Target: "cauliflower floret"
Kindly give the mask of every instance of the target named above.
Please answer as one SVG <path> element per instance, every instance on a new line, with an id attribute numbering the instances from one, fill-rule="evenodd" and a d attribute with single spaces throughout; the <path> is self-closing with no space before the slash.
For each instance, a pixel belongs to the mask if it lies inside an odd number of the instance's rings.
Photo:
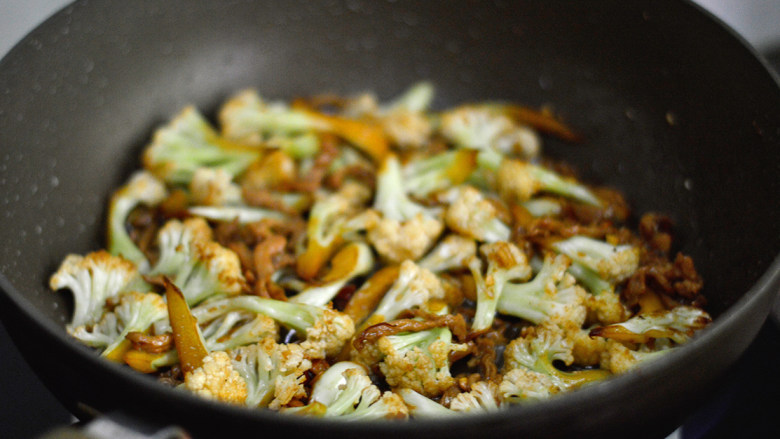
<path id="1" fill-rule="evenodd" d="M 492 382 L 478 381 L 471 386 L 471 391 L 458 394 L 450 404 L 450 409 L 454 411 L 476 413 L 485 413 L 495 411 L 499 409 L 498 386 Z"/>
<path id="2" fill-rule="evenodd" d="M 303 348 L 297 344 L 278 344 L 271 338 L 267 338 L 256 344 L 242 347 L 231 352 L 234 367 L 247 384 L 247 397 L 245 401 L 246 405 L 252 407 L 268 407 L 272 409 L 278 409 L 296 398 L 302 398 L 307 394 L 303 384 L 306 380 L 306 373 L 312 366 L 311 361 L 306 358 Z"/>
<path id="3" fill-rule="evenodd" d="M 573 179 L 566 178 L 544 167 L 526 162 L 506 158 L 500 159 L 496 158 L 490 166 L 495 167 L 497 189 L 501 197 L 508 202 L 525 202 L 538 192 L 550 192 L 588 204 L 596 206 L 600 205 L 599 199 L 585 186 Z"/>
<path id="4" fill-rule="evenodd" d="M 588 316 L 587 321 L 593 323 L 598 323 L 606 325 L 622 322 L 629 316 L 629 310 L 624 306 L 620 300 L 620 296 L 610 291 L 604 291 L 597 295 L 588 295 L 585 302 L 585 305 L 588 311 Z"/>
<path id="5" fill-rule="evenodd" d="M 433 132 L 433 127 L 431 121 L 423 113 L 408 111 L 398 111 L 382 118 L 381 123 L 383 130 L 392 142 L 402 149 L 410 149 L 419 148 L 427 143 Z"/>
<path id="6" fill-rule="evenodd" d="M 190 182 L 190 191 L 193 204 L 211 206 L 234 205 L 241 203 L 242 200 L 241 187 L 232 182 L 232 176 L 222 169 L 215 169 L 203 167 L 196 170 Z"/>
<path id="7" fill-rule="evenodd" d="M 240 92 L 228 100 L 220 110 L 218 117 L 222 131 L 223 137 L 248 145 L 259 146 L 275 137 L 284 136 L 290 136 L 313 130 L 327 129 L 327 125 L 302 111 L 290 108 L 287 104 L 279 102 L 267 102 L 260 96 L 256 90 L 250 89 Z"/>
<path id="8" fill-rule="evenodd" d="M 460 189 L 458 198 L 447 208 L 444 216 L 445 222 L 448 227 L 458 233 L 483 242 L 509 241 L 511 230 L 497 217 L 498 213 L 496 207 L 489 201 L 484 198 L 479 190 L 469 186 L 466 186 Z"/>
<path id="9" fill-rule="evenodd" d="M 453 385 L 454 381 L 449 369 L 449 353 L 464 351 L 469 348 L 465 345 L 451 343 L 451 332 L 445 328 L 433 328 L 435 329 L 415 333 L 381 337 L 377 342 L 378 349 L 384 357 L 378 366 L 390 387 L 408 388 L 430 397 L 441 395 L 447 388 Z"/>
<path id="10" fill-rule="evenodd" d="M 572 389 L 593 382 L 604 379 L 609 373 L 601 370 L 581 370 L 569 372 L 558 369 L 554 363 L 559 362 L 567 366 L 574 363 L 573 342 L 570 336 L 558 325 L 551 323 L 543 323 L 541 325 L 525 328 L 521 337 L 514 340 L 507 345 L 504 355 L 505 369 L 509 371 L 517 369 L 523 369 L 548 376 L 554 386 L 552 389 L 565 390 Z M 524 374 L 517 378 L 529 379 L 536 384 L 547 382 L 532 374 Z"/>
<path id="11" fill-rule="evenodd" d="M 623 373 L 638 366 L 643 363 L 662 356 L 679 348 L 675 347 L 664 347 L 651 350 L 645 345 L 641 345 L 638 349 L 630 349 L 622 343 L 614 340 L 606 340 L 607 346 L 600 359 L 600 367 L 615 374 Z"/>
<path id="12" fill-rule="evenodd" d="M 166 275 L 171 277 L 175 285 L 180 288 L 190 305 L 195 304 L 215 294 L 237 295 L 242 291 L 245 283 L 238 257 L 235 253 L 223 247 L 212 239 L 212 232 L 206 221 L 201 218 L 189 218 L 183 222 L 176 220 L 169 220 L 158 233 L 160 252 L 159 260 L 150 273 L 152 275 Z"/>
<path id="13" fill-rule="evenodd" d="M 387 156 L 380 167 L 377 177 L 377 188 L 374 200 L 373 209 L 381 215 L 381 219 L 374 221 L 368 228 L 368 238 L 375 246 L 379 254 L 392 262 L 398 263 L 408 256 L 416 256 L 412 259 L 418 259 L 431 247 L 444 228 L 439 219 L 440 214 L 439 210 L 425 207 L 415 202 L 408 197 L 398 157 L 392 154 Z"/>
<path id="14" fill-rule="evenodd" d="M 631 245 L 615 245 L 602 241 L 584 236 L 574 236 L 565 240 L 556 242 L 552 245 L 555 250 L 568 256 L 574 261 L 579 263 L 598 273 L 599 276 L 611 282 L 619 282 L 628 278 L 636 271 L 639 263 L 639 248 Z"/>
<path id="15" fill-rule="evenodd" d="M 94 323 L 100 319 L 105 307 L 106 300 L 128 291 L 141 282 L 140 274 L 135 264 L 119 256 L 113 256 L 106 251 L 100 250 L 83 256 L 71 254 L 65 258 L 56 272 L 51 276 L 49 284 L 52 290 L 67 288 L 72 292 L 74 299 L 74 312 L 68 328 L 73 328 Z"/>
<path id="16" fill-rule="evenodd" d="M 440 241 L 425 257 L 418 261 L 418 265 L 435 273 L 455 269 L 466 268 L 472 257 L 476 256 L 477 247 L 475 240 L 456 234 L 449 234 Z"/>
<path id="17" fill-rule="evenodd" d="M 323 312 L 322 317 L 316 320 L 313 326 L 306 330 L 306 340 L 301 342 L 301 346 L 304 350 L 307 358 L 316 359 L 324 358 L 338 354 L 354 334 L 355 328 L 353 320 L 347 315 L 328 308 L 323 308 Z"/>
<path id="18" fill-rule="evenodd" d="M 445 295 L 445 290 L 438 276 L 426 269 L 421 268 L 409 259 L 401 263 L 398 276 L 393 284 L 383 297 L 372 314 L 363 326 L 367 326 L 395 319 L 402 311 L 421 306 L 434 299 L 443 299 Z"/>
<path id="19" fill-rule="evenodd" d="M 405 222 L 384 218 L 378 220 L 375 225 L 369 229 L 367 237 L 381 257 L 389 263 L 399 263 L 407 259 L 416 260 L 423 256 L 433 244 L 443 230 L 443 224 L 435 219 L 418 213 L 411 219 Z"/>
<path id="20" fill-rule="evenodd" d="M 498 390 L 502 401 L 516 403 L 520 403 L 531 400 L 538 400 L 545 399 L 560 392 L 561 390 L 550 376 L 545 374 L 522 368 L 517 368 L 505 373 Z"/>
<path id="21" fill-rule="evenodd" d="M 202 397 L 238 404 L 244 403 L 248 395 L 247 385 L 238 372 L 234 369 L 229 355 L 222 351 L 215 351 L 204 358 L 202 366 L 186 374 L 184 384 L 187 389 Z"/>
<path id="22" fill-rule="evenodd" d="M 594 366 L 600 363 L 602 356 L 607 347 L 607 342 L 604 338 L 598 337 L 591 337 L 588 330 L 578 329 L 574 331 L 567 331 L 567 337 L 572 343 L 572 355 L 575 363 L 584 366 Z"/>

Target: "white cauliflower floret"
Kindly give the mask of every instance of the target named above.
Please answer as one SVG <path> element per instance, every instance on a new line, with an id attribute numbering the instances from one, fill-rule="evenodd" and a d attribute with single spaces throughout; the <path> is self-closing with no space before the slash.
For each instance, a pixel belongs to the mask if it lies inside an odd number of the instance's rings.
<path id="1" fill-rule="evenodd" d="M 518 280 L 525 280 L 531 275 L 532 271 L 525 255 L 518 247 L 511 243 L 502 241 L 484 244 L 480 247 L 480 252 L 489 264 L 484 277 L 481 271 L 481 261 L 474 257 L 469 263 L 469 268 L 473 276 L 477 293 L 477 305 L 472 324 L 472 330 L 479 331 L 487 329 L 492 326 L 498 304 L 505 286 L 508 282 Z"/>
<path id="2" fill-rule="evenodd" d="M 436 219 L 418 213 L 409 220 L 405 222 L 384 218 L 378 220 L 375 225 L 368 230 L 367 238 L 382 258 L 389 263 L 399 263 L 407 259 L 416 260 L 423 256 L 431 247 L 443 230 L 443 224 Z"/>
<path id="3" fill-rule="evenodd" d="M 244 403 L 247 397 L 247 384 L 238 372 L 234 369 L 230 356 L 221 350 L 211 353 L 203 359 L 202 366 L 185 375 L 184 386 L 190 391 L 202 397 L 237 404 Z"/>
<path id="4" fill-rule="evenodd" d="M 363 367 L 355 363 L 343 361 L 333 365 L 318 378 L 312 390 L 309 405 L 298 408 L 293 408 L 285 410 L 293 413 L 321 416 L 337 416 L 347 419 L 357 420 L 380 419 L 402 419 L 408 417 L 408 409 L 401 398 L 392 392 L 388 391 L 383 394 L 371 381 Z"/>
<path id="5" fill-rule="evenodd" d="M 450 409 L 458 412 L 481 413 L 485 413 L 495 411 L 500 408 L 500 400 L 498 397 L 499 387 L 493 382 L 480 381 L 471 385 L 471 391 L 457 394 L 450 404 Z"/>
<path id="6" fill-rule="evenodd" d="M 602 354 L 599 365 L 602 369 L 607 370 L 615 374 L 623 373 L 632 369 L 646 362 L 662 356 L 678 348 L 675 347 L 665 348 L 654 350 L 647 349 L 643 344 L 639 349 L 630 349 L 620 342 L 613 340 L 606 340 L 606 350 Z"/>
<path id="7" fill-rule="evenodd" d="M 670 310 L 663 310 L 637 315 L 623 322 L 617 323 L 603 327 L 598 327 L 591 330 L 591 335 L 604 337 L 620 341 L 636 343 L 646 343 L 651 340 L 669 339 L 679 344 L 685 343 L 699 330 L 707 326 L 711 321 L 709 314 L 698 308 L 687 306 L 678 306 Z"/>
<path id="8" fill-rule="evenodd" d="M 452 110 L 448 111 L 441 116 L 440 130 L 444 137 L 462 148 L 486 150 L 496 148 L 498 139 L 514 129 L 515 125 L 510 118 L 486 106 L 465 105 Z"/>
<path id="9" fill-rule="evenodd" d="M 261 154 L 260 149 L 227 147 L 226 143 L 200 112 L 194 106 L 188 106 L 177 115 L 168 123 L 155 131 L 152 141 L 143 152 L 142 160 L 145 168 L 168 183 L 185 185 L 189 183 L 197 168 L 206 167 L 223 170 L 234 177 L 247 169 Z"/>
<path id="10" fill-rule="evenodd" d="M 65 258 L 56 272 L 51 276 L 49 284 L 51 289 L 56 290 L 65 288 L 72 292 L 74 300 L 74 312 L 68 328 L 72 328 L 95 323 L 100 319 L 104 311 L 106 300 L 128 291 L 142 282 L 136 265 L 122 257 L 114 256 L 103 250 L 99 250 L 83 256 L 71 254 Z"/>
<path id="11" fill-rule="evenodd" d="M 599 364 L 603 354 L 607 348 L 607 340 L 601 337 L 591 337 L 588 330 L 573 328 L 566 331 L 566 335 L 572 344 L 572 355 L 575 363 L 584 366 L 594 366 Z"/>
<path id="12" fill-rule="evenodd" d="M 311 367 L 311 361 L 306 358 L 303 348 L 297 344 L 278 344 L 271 338 L 266 338 L 259 343 L 239 348 L 230 352 L 234 368 L 245 381 L 247 385 L 247 396 L 244 402 L 249 407 L 268 407 L 272 409 L 278 409 L 296 398 L 305 397 L 306 393 L 304 386 L 306 379 L 306 373 Z"/>
<path id="13" fill-rule="evenodd" d="M 475 240 L 458 234 L 450 234 L 445 237 L 423 258 L 417 262 L 418 266 L 429 270 L 435 273 L 455 269 L 466 268 L 469 260 L 476 255 L 477 246 Z"/>
<path id="14" fill-rule="evenodd" d="M 369 326 L 378 323 L 395 319 L 401 312 L 421 306 L 434 299 L 443 299 L 445 295 L 445 290 L 438 276 L 426 269 L 420 267 L 409 259 L 401 263 L 396 280 L 383 297 L 372 314 L 366 321 L 365 326 Z"/>
<path id="15" fill-rule="evenodd" d="M 479 190 L 469 186 L 465 186 L 460 189 L 458 198 L 447 208 L 444 217 L 447 227 L 460 234 L 484 242 L 508 241 L 512 230 L 499 219 L 496 207 L 489 201 L 484 198 Z"/>
<path id="16" fill-rule="evenodd" d="M 190 305 L 198 303 L 208 297 L 218 294 L 236 295 L 242 291 L 245 283 L 238 257 L 235 253 L 223 247 L 213 240 L 212 231 L 203 218 L 189 218 L 183 222 L 176 220 L 169 220 L 158 233 L 158 243 L 160 250 L 159 260 L 149 274 L 154 275 L 165 275 L 170 277 L 175 285 L 180 288 Z"/>
<path id="17" fill-rule="evenodd" d="M 507 371 L 518 369 L 539 373 L 548 376 L 554 387 L 549 387 L 550 393 L 571 389 L 603 379 L 608 376 L 608 372 L 600 370 L 581 370 L 569 372 L 558 369 L 554 363 L 559 362 L 567 366 L 574 364 L 573 341 L 564 330 L 552 323 L 545 323 L 540 325 L 525 328 L 521 336 L 508 344 L 504 353 L 504 366 Z M 547 384 L 547 380 L 533 374 L 526 373 L 514 378 L 518 379 L 528 379 L 536 385 Z"/>
<path id="18" fill-rule="evenodd" d="M 322 359 L 340 352 L 344 345 L 354 334 L 354 323 L 348 315 L 327 307 L 322 307 L 265 298 L 252 295 L 240 295 L 210 301 L 194 308 L 192 314 L 200 321 L 209 321 L 227 312 L 239 310 L 247 312 L 263 314 L 294 330 L 300 338 L 306 338 L 300 344 L 307 358 L 314 359 Z"/>

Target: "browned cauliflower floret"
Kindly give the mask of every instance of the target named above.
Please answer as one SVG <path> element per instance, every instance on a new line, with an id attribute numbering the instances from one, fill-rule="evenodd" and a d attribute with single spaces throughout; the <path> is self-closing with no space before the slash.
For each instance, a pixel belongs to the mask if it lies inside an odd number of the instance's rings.
<path id="1" fill-rule="evenodd" d="M 587 321 L 590 323 L 598 323 L 607 325 L 624 321 L 629 315 L 629 310 L 624 306 L 620 300 L 620 296 L 610 291 L 604 291 L 596 295 L 588 295 L 585 302 L 585 305 L 588 311 L 588 316 Z"/>
<path id="2" fill-rule="evenodd" d="M 232 176 L 222 169 L 215 169 L 205 167 L 196 169 L 190 182 L 190 193 L 192 203 L 197 205 L 218 206 L 241 203 L 242 199 L 241 191 L 241 187 L 232 182 Z"/>
<path id="3" fill-rule="evenodd" d="M 554 381 L 549 375 L 523 368 L 513 369 L 503 375 L 498 391 L 502 401 L 516 403 L 521 403 L 526 401 L 544 399 L 561 391 Z"/>
<path id="4" fill-rule="evenodd" d="M 338 354 L 346 343 L 351 339 L 355 331 L 354 322 L 348 315 L 328 308 L 323 308 L 322 316 L 316 320 L 312 326 L 306 330 L 306 339 L 301 344 L 307 358 L 316 359 L 320 359 Z"/>
<path id="5" fill-rule="evenodd" d="M 560 370 L 555 366 L 555 362 L 560 362 L 565 365 L 572 365 L 574 361 L 572 341 L 560 327 L 552 322 L 548 322 L 534 327 L 529 327 L 524 330 L 521 337 L 510 342 L 507 346 L 504 354 L 505 370 L 509 371 L 519 369 L 547 375 L 556 389 L 565 390 L 575 388 L 604 378 L 609 374 L 600 370 L 582 370 L 570 372 Z M 540 378 L 534 374 L 523 374 L 522 377 L 531 378 L 534 383 L 539 383 Z"/>
<path id="6" fill-rule="evenodd" d="M 202 366 L 186 374 L 184 384 L 187 389 L 196 394 L 203 397 L 238 404 L 244 403 L 248 394 L 246 382 L 234 368 L 229 355 L 223 351 L 214 351 L 204 358 Z"/>
<path id="7" fill-rule="evenodd" d="M 455 382 L 449 371 L 450 364 L 449 359 L 450 353 L 466 350 L 467 346 L 452 343 L 450 330 L 444 328 L 435 328 L 430 330 L 382 337 L 377 341 L 377 347 L 384 357 L 379 364 L 379 368 L 389 385 L 395 388 L 408 388 L 430 397 L 439 396 Z"/>

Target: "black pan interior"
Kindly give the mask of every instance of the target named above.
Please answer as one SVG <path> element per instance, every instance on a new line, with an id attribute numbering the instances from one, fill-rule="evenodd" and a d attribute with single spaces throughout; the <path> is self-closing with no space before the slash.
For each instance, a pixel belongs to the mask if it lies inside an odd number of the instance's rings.
<path id="1" fill-rule="evenodd" d="M 47 328 L 59 328 L 70 318 L 70 298 L 49 292 L 46 279 L 68 252 L 85 253 L 103 246 L 103 219 L 108 194 L 138 166 L 138 156 L 154 128 L 187 103 L 211 113 L 231 92 L 251 86 L 273 100 L 330 91 L 346 94 L 372 90 L 387 99 L 419 79 L 431 79 L 437 86 L 436 106 L 443 107 L 462 102 L 489 99 L 516 101 L 533 106 L 547 105 L 587 137 L 584 145 L 569 145 L 545 138 L 546 153 L 571 162 L 587 180 L 621 189 L 638 213 L 653 211 L 668 213 L 675 221 L 680 250 L 692 256 L 705 280 L 710 312 L 717 316 L 725 312 L 769 270 L 780 249 L 780 168 L 780 92 L 774 79 L 745 44 L 689 2 L 614 1 L 382 2 L 356 0 L 344 2 L 186 2 L 180 1 L 78 2 L 57 14 L 18 45 L 0 64 L 0 185 L 2 209 L 0 264 L 4 287 Z"/>

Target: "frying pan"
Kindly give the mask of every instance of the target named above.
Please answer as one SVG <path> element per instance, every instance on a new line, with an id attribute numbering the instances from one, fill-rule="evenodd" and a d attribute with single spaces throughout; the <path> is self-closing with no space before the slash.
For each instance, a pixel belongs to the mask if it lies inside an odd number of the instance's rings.
<path id="1" fill-rule="evenodd" d="M 180 425 L 198 437 L 230 432 L 328 437 L 470 437 L 476 435 L 537 437 L 598 436 L 664 437 L 716 390 L 730 367 L 750 343 L 765 320 L 780 285 L 780 88 L 764 64 L 742 40 L 697 6 L 685 1 L 387 1 L 147 1 L 77 2 L 56 14 L 24 39 L 0 62 L 0 243 L 0 280 L 3 322 L 32 368 L 68 409 L 79 416 L 116 411 L 156 425 Z M 153 129 L 186 104 L 195 104 L 210 115 L 231 92 L 251 86 L 273 100 L 330 91 L 345 94 L 374 90 L 382 99 L 395 95 L 419 79 L 430 79 L 437 85 L 436 107 L 498 98 L 538 107 L 547 104 L 587 138 L 583 145 L 567 145 L 545 138 L 546 153 L 572 163 L 586 180 L 619 188 L 638 213 L 655 210 L 669 214 L 676 224 L 677 249 L 693 257 L 703 278 L 714 324 L 684 348 L 632 373 L 537 404 L 518 406 L 496 414 L 443 421 L 344 423 L 293 417 L 213 403 L 165 387 L 126 368 L 100 360 L 91 350 L 70 340 L 63 328 L 72 310 L 69 296 L 48 291 L 47 279 L 67 253 L 84 253 L 102 247 L 107 194 L 128 177 Z"/>

